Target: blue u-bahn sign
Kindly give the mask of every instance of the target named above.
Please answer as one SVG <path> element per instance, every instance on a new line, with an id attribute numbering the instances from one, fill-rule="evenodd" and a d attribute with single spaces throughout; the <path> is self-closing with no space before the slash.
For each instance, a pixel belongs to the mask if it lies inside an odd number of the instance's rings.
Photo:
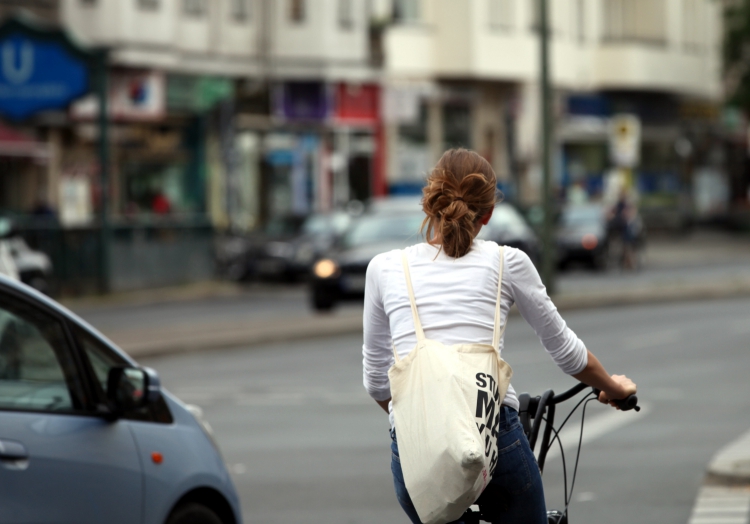
<path id="1" fill-rule="evenodd" d="M 63 31 L 55 29 L 43 29 L 21 18 L 11 18 L 0 27 L 0 115 L 13 120 L 20 120 L 31 116 L 39 111 L 64 108 L 73 101 L 88 93 L 91 85 L 91 73 L 94 55 L 78 47 Z"/>

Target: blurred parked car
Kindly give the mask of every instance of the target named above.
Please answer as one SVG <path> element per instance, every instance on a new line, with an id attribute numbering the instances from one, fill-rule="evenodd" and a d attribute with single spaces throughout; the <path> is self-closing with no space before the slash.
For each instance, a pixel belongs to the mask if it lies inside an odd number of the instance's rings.
<path id="1" fill-rule="evenodd" d="M 0 260 L 0 273 L 16 277 L 26 284 L 44 293 L 49 293 L 49 280 L 52 273 L 52 264 L 48 256 L 43 252 L 31 249 L 15 228 L 9 218 L 0 218 Z M 7 256 L 12 260 L 12 266 L 8 261 Z"/>
<path id="2" fill-rule="evenodd" d="M 517 248 L 525 252 L 536 265 L 540 261 L 540 243 L 534 231 L 521 214 L 510 203 L 500 202 L 496 206 L 489 222 L 480 232 L 477 238 L 494 241 L 499 244 Z"/>
<path id="3" fill-rule="evenodd" d="M 395 206 L 386 206 L 387 209 L 375 207 L 354 221 L 337 246 L 314 264 L 310 277 L 310 294 L 313 307 L 317 310 L 330 310 L 338 301 L 355 298 L 361 298 L 364 294 L 366 270 L 369 263 L 375 255 L 391 250 L 403 248 L 421 241 L 419 230 L 425 215 L 418 206 L 415 210 L 412 206 L 399 209 Z"/>
<path id="4" fill-rule="evenodd" d="M 269 262 L 267 256 L 270 246 L 270 252 L 278 254 L 279 243 L 284 243 L 298 235 L 304 221 L 303 217 L 290 215 L 271 218 L 262 230 L 243 234 L 230 234 L 216 240 L 216 261 L 220 274 L 231 280 L 240 281 L 276 274 L 277 263 L 272 258 Z"/>
<path id="5" fill-rule="evenodd" d="M 598 270 L 606 270 L 609 264 L 609 246 L 608 221 L 606 209 L 603 205 L 597 203 L 587 204 L 571 205 L 564 208 L 560 216 L 557 234 L 557 257 L 559 267 L 564 268 L 572 262 L 582 262 Z"/>
<path id="6" fill-rule="evenodd" d="M 351 217 L 346 211 L 336 211 L 329 213 L 315 213 L 308 216 L 303 223 L 299 234 L 287 240 L 268 241 L 256 261 L 257 275 L 262 278 L 281 279 L 289 281 L 294 281 L 309 274 L 313 263 L 333 246 L 348 228 L 351 222 Z"/>
<path id="7" fill-rule="evenodd" d="M 0 275 L 4 275 L 12 279 L 17 280 L 19 279 L 18 271 L 10 252 L 10 247 L 6 238 L 11 229 L 10 221 L 6 219 L 0 218 Z"/>
<path id="8" fill-rule="evenodd" d="M 49 298 L 16 281 L 0 275 L 0 486 L 0 523 L 91 522 L 161 524 L 240 524 L 240 501 L 206 422 L 201 420 L 199 408 L 187 406 L 161 388 L 158 376 L 152 369 L 141 367 L 91 326 Z"/>

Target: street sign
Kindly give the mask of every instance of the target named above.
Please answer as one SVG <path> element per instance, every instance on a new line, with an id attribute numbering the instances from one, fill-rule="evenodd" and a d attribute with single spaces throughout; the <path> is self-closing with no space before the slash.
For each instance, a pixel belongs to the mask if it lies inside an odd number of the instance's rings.
<path id="1" fill-rule="evenodd" d="M 44 110 L 63 109 L 74 100 L 89 92 L 91 83 L 90 72 L 93 55 L 78 47 L 64 31 L 44 29 L 23 19 L 11 18 L 0 27 L 0 115 L 13 120 L 22 120 Z"/>
<path id="2" fill-rule="evenodd" d="M 641 131 L 641 124 L 640 120 L 637 116 L 630 114 L 619 114 L 613 116 L 610 123 L 609 135 L 610 151 L 610 157 L 615 166 L 625 168 L 633 168 L 639 163 L 640 159 Z"/>

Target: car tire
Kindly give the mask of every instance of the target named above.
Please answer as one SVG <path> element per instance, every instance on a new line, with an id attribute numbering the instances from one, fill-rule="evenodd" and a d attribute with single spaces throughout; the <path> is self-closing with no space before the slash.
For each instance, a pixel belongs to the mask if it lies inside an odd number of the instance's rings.
<path id="1" fill-rule="evenodd" d="M 205 506 L 197 503 L 189 503 L 176 508 L 165 523 L 168 524 L 224 524 L 222 521 L 212 510 Z"/>
<path id="2" fill-rule="evenodd" d="M 312 303 L 313 307 L 316 311 L 330 311 L 333 307 L 335 302 L 333 298 L 329 295 L 321 293 L 313 293 L 312 299 Z"/>

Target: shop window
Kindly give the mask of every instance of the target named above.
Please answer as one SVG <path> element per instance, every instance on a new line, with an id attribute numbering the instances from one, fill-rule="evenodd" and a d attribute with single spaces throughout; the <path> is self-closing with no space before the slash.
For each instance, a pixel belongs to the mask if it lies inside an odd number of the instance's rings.
<path id="1" fill-rule="evenodd" d="M 201 17 L 205 15 L 206 9 L 206 0 L 183 0 L 183 12 L 187 15 L 197 17 Z"/>
<path id="2" fill-rule="evenodd" d="M 154 11 L 159 9 L 160 5 L 160 0 L 138 0 L 138 7 L 143 10 L 147 10 Z"/>
<path id="3" fill-rule="evenodd" d="M 234 21 L 241 22 L 245 22 L 252 18 L 252 0 L 231 0 L 230 5 L 230 13 L 231 17 Z"/>
<path id="4" fill-rule="evenodd" d="M 352 29 L 354 25 L 354 21 L 353 4 L 352 0 L 338 0 L 338 21 L 340 29 L 348 30 Z"/>
<path id="5" fill-rule="evenodd" d="M 293 23 L 300 24 L 305 22 L 306 16 L 306 0 L 289 0 L 289 18 Z"/>
<path id="6" fill-rule="evenodd" d="M 489 22 L 491 30 L 508 30 L 513 28 L 514 24 L 514 0 L 489 0 Z"/>
<path id="7" fill-rule="evenodd" d="M 443 116 L 444 134 L 443 138 L 444 144 L 443 149 L 460 147 L 472 149 L 471 136 L 471 109 L 469 105 L 464 103 L 446 103 L 443 107 Z"/>

